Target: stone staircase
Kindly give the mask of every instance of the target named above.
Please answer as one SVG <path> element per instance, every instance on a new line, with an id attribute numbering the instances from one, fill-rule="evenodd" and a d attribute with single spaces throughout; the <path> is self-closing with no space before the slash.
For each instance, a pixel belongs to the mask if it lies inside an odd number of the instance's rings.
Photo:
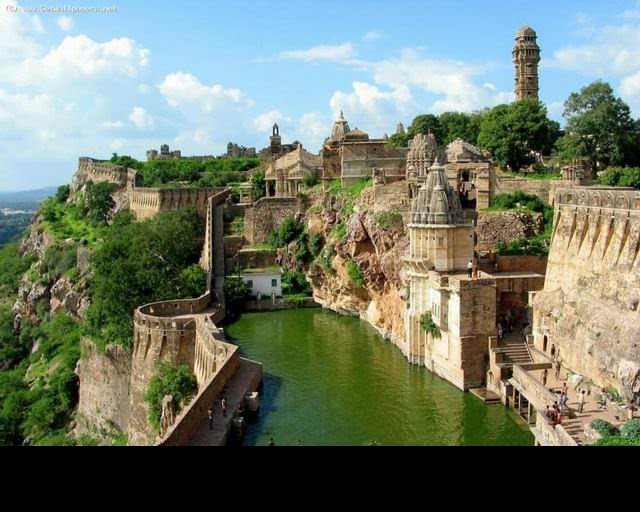
<path id="1" fill-rule="evenodd" d="M 494 263 L 490 260 L 487 258 L 480 257 L 478 260 L 478 266 L 479 272 L 483 272 L 488 274 L 492 274 L 496 272 L 496 267 Z"/>
<path id="2" fill-rule="evenodd" d="M 529 348 L 523 340 L 515 339 L 504 339 L 501 347 L 504 358 L 504 363 L 512 366 L 515 365 L 531 364 L 534 362 L 531 355 Z"/>

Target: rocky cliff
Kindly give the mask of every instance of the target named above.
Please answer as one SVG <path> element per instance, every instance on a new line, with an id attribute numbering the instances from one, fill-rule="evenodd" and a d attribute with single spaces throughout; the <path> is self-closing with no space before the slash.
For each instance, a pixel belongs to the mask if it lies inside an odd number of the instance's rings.
<path id="1" fill-rule="evenodd" d="M 357 198 L 329 193 L 312 196 L 307 216 L 308 228 L 311 233 L 321 233 L 327 243 L 321 257 L 309 268 L 308 279 L 312 285 L 315 300 L 324 307 L 342 314 L 358 316 L 369 322 L 385 337 L 398 344 L 404 339 L 404 312 L 406 308 L 406 287 L 402 273 L 403 265 L 402 261 L 408 244 L 408 236 L 402 218 L 408 211 L 399 211 L 395 205 L 376 202 L 376 190 L 372 187 L 367 189 Z"/>

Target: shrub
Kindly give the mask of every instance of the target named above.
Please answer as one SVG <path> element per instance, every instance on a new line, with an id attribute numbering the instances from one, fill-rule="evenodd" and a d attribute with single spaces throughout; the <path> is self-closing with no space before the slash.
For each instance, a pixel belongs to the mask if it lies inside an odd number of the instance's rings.
<path id="1" fill-rule="evenodd" d="M 266 196 L 266 186 L 265 175 L 264 171 L 257 171 L 253 173 L 251 180 L 253 194 L 256 201 Z"/>
<path id="2" fill-rule="evenodd" d="M 345 191 L 347 195 L 351 198 L 359 198 L 363 191 L 373 186 L 373 179 L 370 177 L 361 180 L 349 186 Z"/>
<path id="3" fill-rule="evenodd" d="M 205 293 L 206 289 L 207 273 L 201 266 L 196 264 L 186 268 L 180 272 L 178 286 L 180 290 L 180 295 L 185 298 L 197 298 L 201 296 Z"/>
<path id="4" fill-rule="evenodd" d="M 613 187 L 629 187 L 637 189 L 640 189 L 640 168 L 632 168 L 628 167 L 624 168 L 616 167 L 610 167 L 600 176 L 599 181 L 601 185 Z"/>
<path id="5" fill-rule="evenodd" d="M 162 413 L 162 402 L 166 396 L 172 396 L 177 407 L 176 416 L 184 408 L 197 392 L 197 382 L 195 377 L 191 371 L 187 366 L 179 366 L 177 367 L 166 364 L 160 364 L 150 382 L 149 386 L 145 399 L 149 407 L 149 422 L 156 430 L 160 430 Z"/>
<path id="6" fill-rule="evenodd" d="M 539 213 L 544 213 L 547 208 L 551 207 L 543 202 L 539 197 L 519 191 L 516 191 L 510 194 L 500 194 L 493 197 L 489 211 L 505 211 L 521 209 Z"/>
<path id="7" fill-rule="evenodd" d="M 360 287 L 363 287 L 365 283 L 364 274 L 360 266 L 356 261 L 349 260 L 346 265 L 347 274 L 350 281 Z"/>
<path id="8" fill-rule="evenodd" d="M 333 246 L 328 246 L 322 251 L 321 258 L 322 265 L 326 272 L 333 272 L 333 260 L 335 256 L 335 250 Z"/>
<path id="9" fill-rule="evenodd" d="M 629 421 L 622 427 L 620 432 L 622 436 L 627 440 L 633 443 L 640 443 L 640 419 L 634 419 Z"/>
<path id="10" fill-rule="evenodd" d="M 273 249 L 277 249 L 285 247 L 299 237 L 304 232 L 304 226 L 292 216 L 287 216 L 280 225 L 269 237 L 268 243 Z"/>
<path id="11" fill-rule="evenodd" d="M 434 338 L 438 339 L 441 338 L 441 330 L 433 320 L 432 314 L 429 311 L 421 316 L 420 323 L 423 330 Z"/>
<path id="12" fill-rule="evenodd" d="M 374 219 L 377 225 L 384 230 L 388 231 L 394 228 L 403 228 L 403 218 L 400 214 L 393 212 L 382 212 L 375 215 Z"/>
<path id="13" fill-rule="evenodd" d="M 322 250 L 324 243 L 324 237 L 320 234 L 314 234 L 309 237 L 309 241 L 308 245 L 312 258 L 315 259 L 319 256 Z"/>
<path id="14" fill-rule="evenodd" d="M 63 247 L 57 244 L 53 244 L 46 250 L 41 262 L 41 274 L 47 274 L 50 280 L 56 280 L 60 278 L 68 272 L 76 267 L 77 261 L 77 247 L 74 245 Z"/>
<path id="15" fill-rule="evenodd" d="M 613 436 L 617 435 L 618 431 L 612 424 L 604 420 L 598 419 L 592 422 L 590 426 L 595 431 L 604 437 L 609 436 Z"/>
<path id="16" fill-rule="evenodd" d="M 226 310 L 228 315 L 233 318 L 241 313 L 244 309 L 245 303 L 251 294 L 251 290 L 247 283 L 239 276 L 229 276 L 225 279 L 224 286 L 224 291 Z"/>
<path id="17" fill-rule="evenodd" d="M 55 195 L 56 199 L 59 203 L 65 203 L 68 199 L 70 195 L 70 187 L 67 185 L 62 185 L 64 186 L 60 186 L 57 190 L 56 197 Z"/>
<path id="18" fill-rule="evenodd" d="M 106 182 L 94 183 L 89 181 L 86 186 L 85 192 L 80 204 L 80 211 L 89 221 L 94 226 L 104 225 L 109 221 L 112 211 L 115 206 L 115 202 L 112 196 L 118 189 L 117 185 Z"/>
<path id="19" fill-rule="evenodd" d="M 311 287 L 305 276 L 302 272 L 292 272 L 288 271 L 283 274 L 282 279 L 283 294 L 288 296 L 291 295 L 303 295 L 306 297 L 310 296 L 312 293 Z"/>
<path id="20" fill-rule="evenodd" d="M 312 188 L 318 185 L 319 181 L 317 177 L 311 174 L 307 174 L 303 179 L 303 186 L 306 188 Z"/>

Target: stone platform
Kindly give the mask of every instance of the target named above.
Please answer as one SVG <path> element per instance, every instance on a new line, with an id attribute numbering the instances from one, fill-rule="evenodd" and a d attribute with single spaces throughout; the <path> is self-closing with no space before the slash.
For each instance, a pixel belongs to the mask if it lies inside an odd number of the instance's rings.
<path id="1" fill-rule="evenodd" d="M 245 395 L 257 391 L 262 381 L 263 375 L 262 364 L 241 358 L 239 369 L 214 405 L 214 418 L 213 427 L 210 429 L 208 418 L 204 418 L 199 429 L 189 442 L 188 446 L 214 446 L 218 447 L 227 445 L 232 427 L 233 418 L 238 407 L 244 400 Z M 227 416 L 223 417 L 221 403 L 222 396 L 227 398 Z"/>

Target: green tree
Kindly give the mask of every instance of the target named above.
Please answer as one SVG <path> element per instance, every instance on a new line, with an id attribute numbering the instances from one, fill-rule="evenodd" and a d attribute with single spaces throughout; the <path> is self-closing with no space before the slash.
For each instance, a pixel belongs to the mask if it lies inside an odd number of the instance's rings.
<path id="1" fill-rule="evenodd" d="M 630 168 L 610 167 L 599 177 L 599 183 L 605 186 L 614 187 L 631 187 L 640 190 L 640 168 Z"/>
<path id="2" fill-rule="evenodd" d="M 112 211 L 116 205 L 113 196 L 117 189 L 117 185 L 111 183 L 105 182 L 96 183 L 89 181 L 86 186 L 84 196 L 80 202 L 80 211 L 89 221 L 92 225 L 97 226 L 106 224 L 110 219 Z"/>
<path id="3" fill-rule="evenodd" d="M 443 140 L 437 141 L 443 145 L 448 145 L 457 139 L 461 139 L 475 145 L 477 142 L 483 115 L 482 113 L 472 113 L 472 114 L 457 112 L 444 112 L 439 118 L 443 136 Z"/>
<path id="4" fill-rule="evenodd" d="M 401 134 L 393 134 L 389 139 L 388 144 L 392 147 L 400 148 L 404 148 L 408 147 L 410 138 L 408 133 Z"/>
<path id="5" fill-rule="evenodd" d="M 261 170 L 254 172 L 252 176 L 251 181 L 254 198 L 256 201 L 266 196 L 266 189 L 265 172 Z"/>
<path id="6" fill-rule="evenodd" d="M 87 313 L 88 332 L 101 344 L 116 343 L 130 348 L 133 328 L 132 315 L 135 308 L 147 303 L 188 297 L 195 292 L 193 278 L 195 274 L 192 270 L 187 272 L 190 285 L 185 287 L 183 271 L 198 263 L 201 248 L 198 239 L 202 231 L 201 221 L 194 210 L 186 209 L 180 211 L 164 213 L 144 222 L 131 224 L 112 225 L 92 259 L 93 272 L 90 284 L 92 303 Z"/>
<path id="7" fill-rule="evenodd" d="M 251 293 L 251 289 L 239 274 L 239 269 L 238 271 L 238 275 L 233 276 L 229 276 L 225 279 L 224 286 L 225 303 L 227 315 L 233 318 L 240 314 L 244 309 L 245 303 Z"/>
<path id="8" fill-rule="evenodd" d="M 160 430 L 162 415 L 162 405 L 163 401 L 166 396 L 172 396 L 177 407 L 176 416 L 185 407 L 197 392 L 197 382 L 196 378 L 191 371 L 188 366 L 180 366 L 176 367 L 168 364 L 160 364 L 156 370 L 154 375 L 150 381 L 148 390 L 145 399 L 149 407 L 149 422 L 156 430 Z"/>
<path id="9" fill-rule="evenodd" d="M 203 295 L 206 291 L 207 273 L 200 265 L 196 264 L 183 269 L 180 273 L 178 285 L 180 290 L 180 295 L 183 297 L 197 298 Z"/>
<path id="10" fill-rule="evenodd" d="M 67 184 L 62 186 L 58 187 L 56 195 L 56 200 L 60 203 L 65 203 L 68 199 L 70 195 L 70 188 Z"/>
<path id="11" fill-rule="evenodd" d="M 522 100 L 509 105 L 500 105 L 487 112 L 483 119 L 478 137 L 478 144 L 491 152 L 495 160 L 504 167 L 516 171 L 533 164 L 535 160 L 535 152 L 549 153 L 558 137 L 559 125 L 548 119 L 546 107 L 540 102 L 533 100 Z"/>
<path id="12" fill-rule="evenodd" d="M 566 102 L 564 116 L 567 120 L 566 135 L 557 143 L 561 158 L 566 162 L 576 158 L 588 158 L 594 167 L 619 166 L 631 166 L 640 164 L 640 123 L 632 118 L 630 107 L 621 99 L 615 96 L 612 86 L 602 81 L 597 81 L 585 87 L 578 93 L 572 93 Z"/>
<path id="13" fill-rule="evenodd" d="M 420 115 L 415 118 L 408 130 L 409 139 L 413 139 L 418 134 L 424 134 L 433 133 L 439 142 L 444 139 L 444 135 L 441 123 L 439 118 L 432 114 L 423 114 L 425 115 Z"/>

